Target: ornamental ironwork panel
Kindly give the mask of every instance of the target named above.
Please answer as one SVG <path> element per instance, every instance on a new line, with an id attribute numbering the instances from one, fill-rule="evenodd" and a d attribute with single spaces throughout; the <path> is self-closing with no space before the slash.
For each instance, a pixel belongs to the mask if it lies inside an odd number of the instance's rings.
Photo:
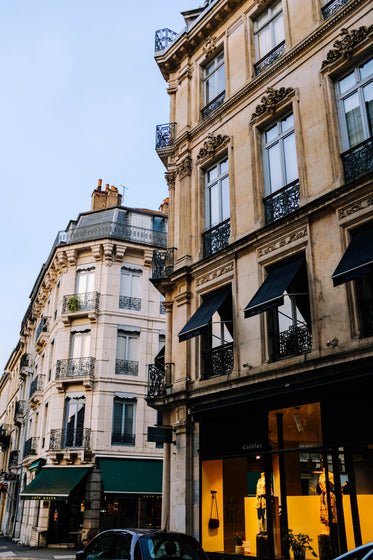
<path id="1" fill-rule="evenodd" d="M 23 454 L 23 458 L 24 458 L 31 455 L 36 455 L 37 447 L 39 438 L 35 437 L 31 437 L 25 442 L 24 447 Z"/>
<path id="2" fill-rule="evenodd" d="M 15 407 L 14 416 L 14 420 L 16 420 L 20 418 L 21 417 L 23 417 L 26 411 L 26 401 L 24 400 L 20 400 L 16 402 Z"/>
<path id="3" fill-rule="evenodd" d="M 360 323 L 361 337 L 373 336 L 373 299 L 366 299 L 359 302 L 359 313 Z"/>
<path id="4" fill-rule="evenodd" d="M 67 428 L 65 429 L 52 429 L 50 433 L 49 445 L 49 449 L 54 451 L 59 450 L 70 448 L 90 449 L 90 436 L 91 432 L 90 428 Z"/>
<path id="5" fill-rule="evenodd" d="M 150 245 L 155 245 L 163 247 L 167 247 L 167 232 L 161 232 L 154 230 L 117 222 L 108 221 L 103 223 L 97 223 L 85 226 L 81 226 L 77 227 L 68 234 L 68 243 L 91 241 L 96 239 L 111 238 L 138 243 Z"/>
<path id="6" fill-rule="evenodd" d="M 8 465 L 9 467 L 13 466 L 17 466 L 19 461 L 19 450 L 12 450 L 9 455 L 9 460 Z"/>
<path id="7" fill-rule="evenodd" d="M 48 330 L 48 317 L 43 317 L 41 320 L 39 325 L 36 331 L 35 340 L 36 342 L 40 336 L 42 332 L 47 332 Z"/>
<path id="8" fill-rule="evenodd" d="M 215 98 L 208 104 L 203 108 L 201 110 L 201 115 L 203 120 L 204 120 L 211 114 L 216 110 L 223 104 L 225 97 L 225 91 L 223 91 Z"/>
<path id="9" fill-rule="evenodd" d="M 297 180 L 293 182 L 272 194 L 264 198 L 265 216 L 265 221 L 267 225 L 291 213 L 299 208 L 300 198 L 300 194 L 299 181 Z"/>
<path id="10" fill-rule="evenodd" d="M 346 4 L 351 0 L 332 0 L 326 4 L 322 8 L 322 12 L 324 20 L 328 19 L 329 18 L 337 12 Z"/>
<path id="11" fill-rule="evenodd" d="M 160 149 L 168 147 L 174 144 L 176 129 L 176 123 L 167 123 L 161 124 L 156 126 L 156 143 L 155 148 Z"/>
<path id="12" fill-rule="evenodd" d="M 274 344 L 275 350 L 274 355 L 274 359 L 279 359 L 287 357 L 311 352 L 312 348 L 312 335 L 307 326 L 291 326 L 288 330 L 281 332 L 277 335 L 274 336 Z"/>
<path id="13" fill-rule="evenodd" d="M 89 292 L 85 293 L 78 293 L 64 296 L 63 301 L 62 313 L 71 313 L 79 311 L 86 311 L 93 310 L 98 312 L 99 308 L 99 298 L 100 296 L 98 292 Z"/>
<path id="14" fill-rule="evenodd" d="M 256 76 L 263 72 L 269 67 L 273 64 L 284 54 L 285 48 L 285 41 L 284 41 L 278 45 L 273 49 L 264 57 L 260 60 L 254 65 L 255 72 Z"/>
<path id="15" fill-rule="evenodd" d="M 57 360 L 56 367 L 56 372 L 55 379 L 71 378 L 75 378 L 86 377 L 93 378 L 94 374 L 95 358 L 91 357 L 82 357 L 80 358 L 74 358 L 59 360 Z"/>
<path id="16" fill-rule="evenodd" d="M 128 296 L 122 296 L 122 294 L 119 298 L 119 308 L 122 309 L 129 309 L 139 311 L 141 310 L 141 298 L 136 298 Z"/>
<path id="17" fill-rule="evenodd" d="M 136 376 L 138 375 L 138 362 L 136 361 L 128 360 L 116 359 L 116 363 L 115 372 L 117 374 L 124 374 Z"/>
<path id="18" fill-rule="evenodd" d="M 174 262 L 175 248 L 169 248 L 164 251 L 153 251 L 152 260 L 152 279 L 163 278 L 167 278 L 173 273 L 174 267 Z"/>
<path id="19" fill-rule="evenodd" d="M 345 181 L 348 182 L 363 175 L 373 170 L 373 139 L 371 138 L 343 153 L 341 157 L 343 162 L 345 177 Z"/>
<path id="20" fill-rule="evenodd" d="M 152 364 L 148 364 L 148 384 L 147 399 L 154 399 L 162 397 L 166 394 L 166 389 L 171 387 L 172 377 L 172 363 L 165 363 L 164 365 Z"/>
<path id="21" fill-rule="evenodd" d="M 112 437 L 111 444 L 127 445 L 131 446 L 135 445 L 135 440 L 136 438 L 135 434 L 118 433 L 114 432 L 112 433 Z"/>
<path id="22" fill-rule="evenodd" d="M 175 39 L 178 35 L 179 34 L 167 28 L 162 29 L 158 30 L 155 33 L 155 52 L 157 52 L 163 50 L 169 46 Z"/>
<path id="23" fill-rule="evenodd" d="M 233 370 L 234 358 L 234 351 L 233 342 L 225 345 L 215 348 L 203 352 L 204 364 L 203 378 L 205 379 L 216 376 L 231 374 Z"/>
<path id="24" fill-rule="evenodd" d="M 45 375 L 39 375 L 35 377 L 35 378 L 31 383 L 30 387 L 30 391 L 29 398 L 33 396 L 35 392 L 43 390 L 45 381 Z"/>
<path id="25" fill-rule="evenodd" d="M 230 221 L 229 219 L 203 233 L 203 253 L 204 257 L 208 257 L 218 252 L 227 247 L 229 243 L 230 229 Z"/>

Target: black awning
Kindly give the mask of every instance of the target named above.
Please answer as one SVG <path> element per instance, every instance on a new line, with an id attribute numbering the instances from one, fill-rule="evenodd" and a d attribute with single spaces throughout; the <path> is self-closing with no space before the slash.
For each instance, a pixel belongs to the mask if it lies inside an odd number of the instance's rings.
<path id="1" fill-rule="evenodd" d="M 229 288 L 216 292 L 204 298 L 204 299 L 201 305 L 197 310 L 179 333 L 179 342 L 187 340 L 201 334 L 201 330 L 207 326 L 214 313 L 215 313 L 231 293 L 230 286 Z"/>
<path id="2" fill-rule="evenodd" d="M 367 273 L 372 272 L 373 268 L 373 228 L 357 231 L 352 237 L 350 243 L 340 261 L 332 276 L 334 287 L 355 279 Z"/>
<path id="3" fill-rule="evenodd" d="M 282 305 L 284 301 L 284 292 L 288 289 L 289 285 L 300 268 L 305 261 L 305 256 L 298 257 L 300 258 L 289 261 L 282 265 L 278 266 L 271 271 L 259 289 L 244 310 L 245 318 L 246 318 L 256 315 L 276 306 Z"/>

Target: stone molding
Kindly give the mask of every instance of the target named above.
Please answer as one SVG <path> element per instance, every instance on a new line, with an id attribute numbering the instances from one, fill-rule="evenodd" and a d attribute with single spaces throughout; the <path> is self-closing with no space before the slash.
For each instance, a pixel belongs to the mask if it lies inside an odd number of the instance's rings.
<path id="1" fill-rule="evenodd" d="M 170 172 L 166 172 L 165 174 L 165 178 L 169 188 L 171 188 L 175 186 L 175 182 L 177 174 L 177 172 L 176 171 L 172 171 Z"/>
<path id="2" fill-rule="evenodd" d="M 212 156 L 215 154 L 216 150 L 229 141 L 229 136 L 219 134 L 215 136 L 212 134 L 208 134 L 207 140 L 204 142 L 203 146 L 199 151 L 197 157 L 198 160 L 202 159 L 208 156 Z"/>
<path id="3" fill-rule="evenodd" d="M 322 63 L 321 67 L 322 69 L 326 66 L 333 63 L 342 58 L 348 59 L 352 56 L 353 52 L 357 45 L 365 40 L 369 35 L 373 34 L 373 25 L 368 26 L 361 26 L 357 29 L 351 29 L 351 30 L 344 28 L 341 29 L 340 39 L 337 39 L 333 44 L 334 48 L 328 51 L 326 58 Z"/>
<path id="4" fill-rule="evenodd" d="M 252 113 L 251 121 L 267 113 L 272 114 L 276 111 L 278 105 L 284 100 L 291 96 L 295 93 L 295 89 L 290 87 L 286 88 L 282 87 L 278 89 L 274 89 L 273 87 L 268 87 L 266 91 L 266 95 L 261 98 L 261 102 L 257 105 L 253 114 Z"/>
<path id="5" fill-rule="evenodd" d="M 206 40 L 204 45 L 203 45 L 202 49 L 206 58 L 210 56 L 216 51 L 217 45 L 216 46 L 217 41 L 217 37 L 215 36 L 209 36 Z"/>
<path id="6" fill-rule="evenodd" d="M 373 194 L 368 196 L 352 203 L 352 204 L 341 209 L 339 209 L 338 214 L 339 219 L 341 220 L 358 212 L 366 209 L 370 206 L 373 206 Z"/>
<path id="7" fill-rule="evenodd" d="M 196 286 L 198 287 L 207 283 L 225 274 L 233 271 L 234 269 L 234 264 L 235 263 L 231 262 L 201 277 L 196 279 Z"/>
<path id="8" fill-rule="evenodd" d="M 293 242 L 304 238 L 308 236 L 307 226 L 303 227 L 295 230 L 286 235 L 283 236 L 270 243 L 258 248 L 258 258 L 265 256 L 282 247 L 288 245 Z"/>
<path id="9" fill-rule="evenodd" d="M 181 162 L 178 166 L 177 169 L 177 175 L 178 173 L 180 179 L 182 179 L 186 177 L 186 176 L 190 176 L 192 172 L 192 159 L 188 154 Z"/>

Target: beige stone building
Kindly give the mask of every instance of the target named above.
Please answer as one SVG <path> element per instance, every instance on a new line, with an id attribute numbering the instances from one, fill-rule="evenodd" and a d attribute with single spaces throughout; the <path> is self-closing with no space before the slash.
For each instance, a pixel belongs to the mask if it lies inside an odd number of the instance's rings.
<path id="1" fill-rule="evenodd" d="M 160 294 L 149 281 L 151 274 L 152 251 L 167 246 L 167 200 L 162 206 L 162 212 L 121 206 L 122 197 L 115 187 L 102 188 L 100 180 L 92 195 L 91 211 L 82 213 L 59 233 L 34 285 L 30 298 L 30 305 L 22 321 L 20 341 L 10 357 L 0 383 L 1 425 L 0 430 L 1 510 L 1 532 L 26 544 L 37 545 L 84 542 L 100 529 L 127 526 L 161 526 L 162 446 L 148 440 L 148 428 L 157 424 L 157 413 L 146 403 L 148 368 L 165 344 L 165 311 Z"/>
<path id="2" fill-rule="evenodd" d="M 368 0 L 211 0 L 199 9 L 184 12 L 185 28 L 180 34 L 164 29 L 156 33 L 156 61 L 164 77 L 170 99 L 170 123 L 157 127 L 157 152 L 167 168 L 170 206 L 168 250 L 154 252 L 152 281 L 166 298 L 167 326 L 164 364 L 153 367 L 147 400 L 163 414 L 164 426 L 171 426 L 164 459 L 163 520 L 172 528 L 195 534 L 209 553 L 238 553 L 279 558 L 287 554 L 282 542 L 289 529 L 308 534 L 318 557 L 328 559 L 371 539 L 373 532 L 373 434 L 371 416 L 373 377 L 373 215 L 372 182 L 373 160 L 373 10 Z"/>

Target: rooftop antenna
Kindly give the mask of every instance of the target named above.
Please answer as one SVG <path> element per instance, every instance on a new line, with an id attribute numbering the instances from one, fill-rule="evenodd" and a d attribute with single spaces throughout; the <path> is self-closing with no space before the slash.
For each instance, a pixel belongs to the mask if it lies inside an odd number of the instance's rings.
<path id="1" fill-rule="evenodd" d="M 125 185 L 121 184 L 119 185 L 122 187 L 123 191 L 123 198 L 124 200 L 125 190 L 129 190 L 128 189 Z"/>

